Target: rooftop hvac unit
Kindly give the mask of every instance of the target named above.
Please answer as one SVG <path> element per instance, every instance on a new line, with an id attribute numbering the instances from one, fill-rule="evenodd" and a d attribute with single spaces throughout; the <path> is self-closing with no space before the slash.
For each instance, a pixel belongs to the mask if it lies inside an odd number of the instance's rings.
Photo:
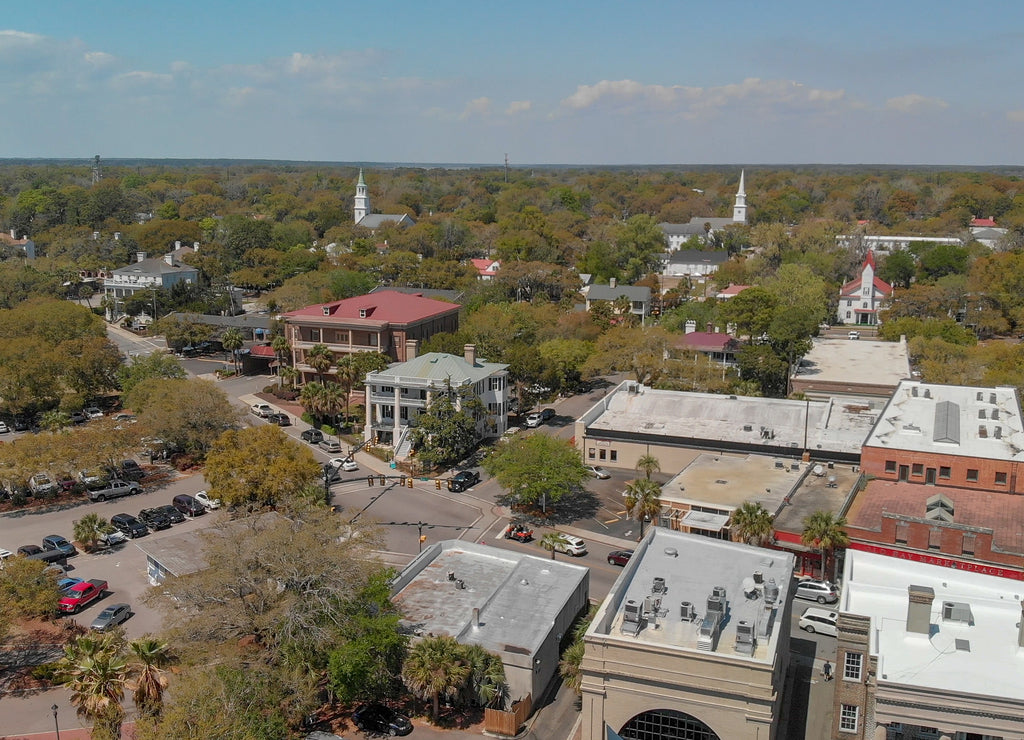
<path id="1" fill-rule="evenodd" d="M 780 590 L 773 577 L 764 587 L 765 599 L 766 603 L 773 604 L 778 601 Z"/>
<path id="2" fill-rule="evenodd" d="M 725 598 L 717 596 L 710 596 L 707 601 L 707 606 L 706 611 L 708 615 L 724 615 L 725 611 Z"/>
<path id="3" fill-rule="evenodd" d="M 963 602 L 951 602 L 947 601 L 943 602 L 942 615 L 943 621 L 958 622 L 969 624 L 973 624 L 973 618 L 970 604 Z"/>
<path id="4" fill-rule="evenodd" d="M 664 577 L 653 577 L 652 593 L 657 594 L 661 594 L 666 592 L 666 583 Z"/>
<path id="5" fill-rule="evenodd" d="M 762 571 L 755 571 L 753 574 L 754 583 L 760 585 L 764 583 L 764 576 Z"/>
<path id="6" fill-rule="evenodd" d="M 736 652 L 748 655 L 752 655 L 754 651 L 756 642 L 755 638 L 753 625 L 748 621 L 742 620 L 737 623 L 737 628 L 734 648 Z"/>
<path id="7" fill-rule="evenodd" d="M 680 614 L 682 621 L 691 622 L 695 621 L 697 615 L 693 603 L 688 601 L 683 601 L 680 605 Z"/>
<path id="8" fill-rule="evenodd" d="M 719 585 L 713 587 L 712 594 L 711 595 L 721 597 L 724 603 L 726 596 L 726 587 Z"/>
<path id="9" fill-rule="evenodd" d="M 751 432 L 752 430 L 752 425 L 746 423 L 743 427 L 743 431 L 747 432 Z"/>
<path id="10" fill-rule="evenodd" d="M 628 622 L 639 622 L 641 618 L 641 605 L 633 600 L 627 600 L 624 610 L 624 620 Z"/>
<path id="11" fill-rule="evenodd" d="M 698 649 L 704 651 L 713 651 L 716 645 L 719 631 L 720 617 L 718 614 L 707 614 L 701 622 L 698 634 L 697 645 Z"/>

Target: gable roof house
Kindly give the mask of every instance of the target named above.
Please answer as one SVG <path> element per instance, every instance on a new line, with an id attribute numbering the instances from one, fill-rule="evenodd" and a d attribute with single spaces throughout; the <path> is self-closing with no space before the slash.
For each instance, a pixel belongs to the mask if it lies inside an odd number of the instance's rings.
<path id="1" fill-rule="evenodd" d="M 716 272 L 721 265 L 728 261 L 729 255 L 726 250 L 705 251 L 701 250 L 685 250 L 679 249 L 664 255 L 662 265 L 662 275 L 668 277 L 697 276 L 706 276 Z"/>
<path id="2" fill-rule="evenodd" d="M 471 263 L 477 271 L 479 280 L 491 280 L 497 273 L 501 266 L 500 260 L 484 259 L 471 259 Z"/>
<path id="3" fill-rule="evenodd" d="M 25 236 L 19 239 L 17 236 L 17 230 L 11 227 L 9 235 L 5 233 L 0 233 L 0 244 L 10 249 L 24 251 L 25 257 L 31 259 L 35 259 L 35 245 L 34 241 Z"/>
<path id="4" fill-rule="evenodd" d="M 630 301 L 631 307 L 629 312 L 641 318 L 649 315 L 651 304 L 651 288 L 644 286 L 618 285 L 615 278 L 611 278 L 608 285 L 594 284 L 582 287 L 581 292 L 585 299 L 585 307 L 588 312 L 596 302 L 614 302 L 623 297 Z"/>
<path id="5" fill-rule="evenodd" d="M 133 296 L 136 292 L 157 289 L 168 290 L 179 283 L 194 284 L 198 283 L 199 269 L 181 262 L 177 251 L 169 253 L 160 258 L 148 258 L 145 252 L 136 252 L 136 261 L 127 266 L 114 269 L 108 277 L 103 280 L 104 295 L 108 300 L 107 317 L 108 321 L 119 320 L 124 314 L 120 307 L 124 299 Z"/>

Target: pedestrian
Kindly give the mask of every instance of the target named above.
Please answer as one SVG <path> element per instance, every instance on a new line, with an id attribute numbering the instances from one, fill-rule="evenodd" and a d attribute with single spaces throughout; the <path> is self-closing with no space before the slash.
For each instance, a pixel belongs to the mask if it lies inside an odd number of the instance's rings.
<path id="1" fill-rule="evenodd" d="M 822 673 L 825 681 L 832 681 L 832 667 L 829 661 L 826 660 L 822 668 Z"/>

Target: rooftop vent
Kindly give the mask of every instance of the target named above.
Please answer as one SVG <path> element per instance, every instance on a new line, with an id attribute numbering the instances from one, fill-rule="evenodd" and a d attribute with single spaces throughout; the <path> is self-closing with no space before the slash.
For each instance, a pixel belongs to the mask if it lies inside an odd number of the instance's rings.
<path id="1" fill-rule="evenodd" d="M 629 622 L 638 622 L 642 619 L 641 610 L 641 605 L 634 600 L 628 600 L 624 608 L 624 621 Z"/>
<path id="2" fill-rule="evenodd" d="M 662 594 L 667 592 L 666 583 L 664 577 L 654 577 L 652 587 L 652 593 L 657 594 Z"/>
<path id="3" fill-rule="evenodd" d="M 670 547 L 666 547 L 664 550 L 664 554 L 669 557 L 673 558 L 678 557 L 678 552 L 676 548 Z"/>
<path id="4" fill-rule="evenodd" d="M 724 601 L 726 597 L 727 592 L 725 587 L 720 585 L 713 586 L 712 595 L 720 597 Z"/>
<path id="5" fill-rule="evenodd" d="M 745 424 L 743 427 L 743 431 L 748 432 L 752 432 L 753 428 L 751 424 Z"/>
<path id="6" fill-rule="evenodd" d="M 773 578 L 768 581 L 764 588 L 765 600 L 766 604 L 773 604 L 777 602 L 779 598 L 780 589 Z"/>
<path id="7" fill-rule="evenodd" d="M 948 622 L 957 622 L 967 624 L 973 624 L 973 617 L 970 604 L 965 602 L 960 602 L 944 601 L 942 608 L 942 620 Z"/>
<path id="8" fill-rule="evenodd" d="M 721 614 L 717 613 L 708 613 L 701 622 L 698 634 L 697 646 L 698 650 L 707 651 L 713 651 L 716 646 L 721 618 Z"/>
<path id="9" fill-rule="evenodd" d="M 697 616 L 695 607 L 692 602 L 684 601 L 680 605 L 680 614 L 682 621 L 691 622 L 695 621 Z"/>
<path id="10" fill-rule="evenodd" d="M 955 649 L 958 651 L 970 652 L 970 640 L 957 638 L 955 641 Z"/>
<path id="11" fill-rule="evenodd" d="M 926 387 L 923 391 L 923 395 L 925 399 L 930 399 L 931 397 L 930 389 Z"/>
<path id="12" fill-rule="evenodd" d="M 762 571 L 755 571 L 753 574 L 754 583 L 760 585 L 764 583 L 764 576 Z"/>

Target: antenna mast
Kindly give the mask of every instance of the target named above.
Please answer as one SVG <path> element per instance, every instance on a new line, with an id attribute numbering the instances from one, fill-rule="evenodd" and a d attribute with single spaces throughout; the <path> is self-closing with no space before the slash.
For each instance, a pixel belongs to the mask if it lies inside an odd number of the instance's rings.
<path id="1" fill-rule="evenodd" d="M 92 184 L 97 184 L 102 178 L 101 166 L 100 161 L 100 155 L 94 155 L 94 161 L 92 169 Z"/>

